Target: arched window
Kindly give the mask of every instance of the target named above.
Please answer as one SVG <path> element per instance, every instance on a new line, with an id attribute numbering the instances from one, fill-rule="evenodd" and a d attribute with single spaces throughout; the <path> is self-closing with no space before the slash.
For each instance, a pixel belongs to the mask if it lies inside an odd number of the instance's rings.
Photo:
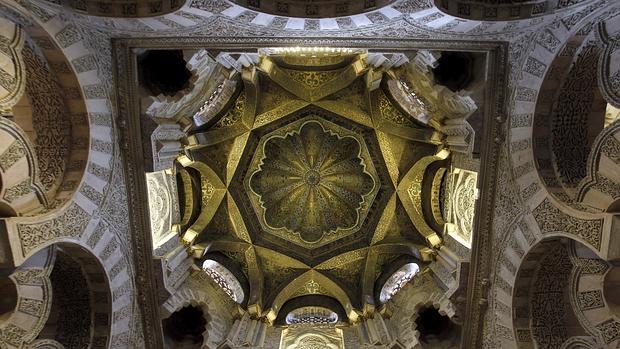
<path id="1" fill-rule="evenodd" d="M 418 264 L 414 263 L 407 263 L 400 268 L 390 276 L 383 286 L 380 293 L 380 302 L 384 303 L 388 301 L 405 286 L 408 282 L 412 280 L 414 276 L 418 273 L 420 269 Z"/>
<path id="2" fill-rule="evenodd" d="M 208 259 L 204 261 L 202 267 L 203 271 L 213 279 L 231 299 L 237 303 L 242 303 L 244 300 L 244 292 L 240 282 L 233 274 L 233 273 L 224 266 L 215 260 Z"/>
<path id="3" fill-rule="evenodd" d="M 306 306 L 304 307 L 298 308 L 288 313 L 286 317 L 286 323 L 290 325 L 297 325 L 301 324 L 308 325 L 324 325 L 337 323 L 339 317 L 337 313 L 325 307 L 313 306 Z"/>

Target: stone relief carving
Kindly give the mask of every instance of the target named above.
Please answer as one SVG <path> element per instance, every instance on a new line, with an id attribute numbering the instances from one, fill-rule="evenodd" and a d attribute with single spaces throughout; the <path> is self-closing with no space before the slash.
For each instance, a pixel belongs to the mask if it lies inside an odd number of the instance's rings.
<path id="1" fill-rule="evenodd" d="M 21 127 L 8 119 L 0 116 L 0 134 L 5 142 L 6 148 L 0 153 L 0 178 L 2 181 L 2 187 L 0 190 L 2 197 L 0 201 L 7 205 L 9 209 L 2 214 L 8 216 L 25 214 L 47 206 L 48 202 L 44 186 L 40 180 L 40 172 L 34 146 Z"/>
<path id="2" fill-rule="evenodd" d="M 157 172 L 147 173 L 147 181 L 149 201 L 153 248 L 157 248 L 166 241 L 170 234 L 171 230 L 173 224 L 179 222 L 178 201 L 176 187 L 176 180 L 170 170 L 163 170 Z"/>
<path id="3" fill-rule="evenodd" d="M 0 17 L 0 53 L 3 53 L 0 57 L 0 114 L 5 114 L 10 113 L 11 108 L 17 103 L 24 93 L 26 77 L 25 66 L 21 53 L 25 40 L 25 36 L 23 32 L 17 25 L 10 21 Z"/>
<path id="4" fill-rule="evenodd" d="M 586 220 L 573 217 L 561 211 L 550 202 L 549 199 L 545 199 L 539 206 L 534 209 L 533 214 L 540 227 L 542 233 L 547 234 L 557 232 L 562 232 L 567 234 L 571 234 L 583 240 L 589 244 L 594 248 L 599 250 L 601 246 L 602 233 L 603 223 L 603 219 L 594 219 Z"/>
<path id="5" fill-rule="evenodd" d="M 561 349 L 576 349 L 580 348 L 589 349 L 601 349 L 605 347 L 597 342 L 594 338 L 586 336 L 575 336 L 570 338 L 562 345 Z"/>
<path id="6" fill-rule="evenodd" d="M 603 44 L 603 51 L 599 59 L 597 69 L 597 76 L 599 85 L 604 96 L 607 101 L 616 107 L 620 107 L 620 66 L 617 62 L 617 57 L 620 52 L 620 34 L 615 27 L 620 19 L 617 15 L 601 21 L 596 28 L 596 33 L 597 39 Z"/>
<path id="7" fill-rule="evenodd" d="M 344 349 L 344 343 L 342 330 L 335 327 L 326 325 L 320 326 L 297 325 L 287 328 L 282 331 L 281 346 L 282 349 L 316 349 L 320 348 L 331 349 Z"/>
<path id="8" fill-rule="evenodd" d="M 534 275 L 535 280 L 532 287 L 534 294 L 530 301 L 530 307 L 532 322 L 531 326 L 532 336 L 536 343 L 541 347 L 547 348 L 560 347 L 564 341 L 568 340 L 568 335 L 565 320 L 566 316 L 565 312 L 570 311 L 564 301 L 564 298 L 559 295 L 567 290 L 569 273 L 572 266 L 565 247 L 560 246 L 552 249 L 547 256 L 541 261 L 541 265 Z"/>
<path id="9" fill-rule="evenodd" d="M 153 19 L 157 24 L 147 24 L 137 21 L 127 21 L 110 18 L 98 18 L 77 13 L 73 15 L 76 21 L 85 22 L 90 26 L 128 33 L 140 33 L 140 35 L 159 35 L 163 33 L 177 34 L 190 29 L 205 34 L 226 32 L 232 36 L 243 34 L 261 36 L 304 36 L 310 31 L 316 36 L 335 36 L 352 37 L 362 33 L 368 36 L 376 35 L 382 32 L 384 36 L 398 37 L 415 35 L 426 37 L 433 35 L 481 35 L 514 36 L 521 30 L 531 30 L 534 25 L 539 25 L 545 21 L 540 18 L 533 20 L 523 20 L 518 23 L 501 22 L 497 23 L 459 20 L 455 19 L 444 25 L 434 25 L 433 21 L 448 18 L 435 8 L 426 16 L 415 16 L 419 13 L 428 13 L 431 6 L 428 1 L 412 0 L 397 1 L 386 9 L 374 10 L 367 14 L 329 19 L 329 26 L 315 19 L 302 19 L 279 16 L 256 20 L 258 13 L 252 10 L 245 10 L 222 0 L 212 1 L 193 0 L 185 7 L 177 11 L 175 15 L 190 21 L 184 21 L 168 16 Z M 30 6 L 32 11 L 47 20 L 60 8 L 39 3 Z"/>
<path id="10" fill-rule="evenodd" d="M 589 155 L 586 170 L 587 175 L 579 184 L 577 191 L 576 198 L 581 204 L 605 211 L 620 197 L 620 180 L 612 168 L 620 162 L 620 157 L 616 154 L 620 154 L 620 144 L 616 138 L 620 129 L 620 122 L 616 120 L 606 127 L 597 137 L 593 142 L 592 147 L 592 151 Z"/>
<path id="11" fill-rule="evenodd" d="M 435 5 L 444 12 L 453 16 L 462 18 L 492 21 L 511 20 L 518 18 L 528 18 L 540 16 L 554 12 L 568 7 L 577 5 L 584 0 L 565 0 L 559 1 L 539 0 L 533 1 L 523 4 L 514 4 L 514 6 L 502 6 L 495 3 L 483 0 L 469 1 L 456 1 L 434 0 Z"/>
<path id="12" fill-rule="evenodd" d="M 446 185 L 446 196 L 450 196 L 446 200 L 445 213 L 444 217 L 447 223 L 444 227 L 447 233 L 466 246 L 470 247 L 472 238 L 475 203 L 477 196 L 477 173 L 457 168 L 453 168 L 447 175 L 448 177 Z"/>
<path id="13" fill-rule="evenodd" d="M 131 294 L 133 289 L 132 283 L 123 282 L 123 278 L 133 279 L 133 262 L 128 266 L 127 261 L 132 259 L 131 243 L 128 237 L 126 196 L 122 177 L 108 186 L 114 167 L 109 161 L 113 156 L 113 142 L 99 141 L 92 149 L 100 152 L 97 161 L 88 163 L 84 160 L 82 164 L 87 165 L 89 173 L 103 182 L 96 182 L 94 188 L 99 194 L 94 193 L 88 186 L 84 186 L 84 200 L 79 201 L 86 209 L 78 215 L 89 221 L 91 214 L 98 218 L 109 222 L 110 231 L 106 231 L 103 240 L 109 239 L 109 234 L 122 236 L 118 245 L 127 257 L 110 264 L 114 275 L 120 276 L 117 280 L 120 284 L 118 292 L 115 292 L 115 299 L 128 294 L 130 304 L 135 301 L 136 296 Z M 71 117 L 72 121 L 76 119 L 83 131 L 88 118 L 94 124 L 100 126 L 99 138 L 103 134 L 105 139 L 105 130 L 113 127 L 112 115 L 108 109 L 110 102 L 100 89 L 92 86 L 85 89 L 92 102 L 97 105 L 97 112 L 82 114 L 83 118 Z M 115 332 L 126 331 L 118 334 L 113 333 L 113 341 L 115 345 L 139 345 L 141 335 L 140 312 L 133 306 L 130 315 L 129 327 L 115 328 Z M 75 68 L 82 72 L 90 71 L 93 79 L 98 80 L 96 69 L 98 65 L 105 68 L 106 56 L 94 56 L 80 46 L 80 50 L 73 50 L 70 56 L 76 64 Z M 45 32 L 38 26 L 39 31 L 35 36 L 33 42 L 39 45 L 45 55 L 51 52 L 56 53 L 61 58 L 64 54 L 60 51 L 56 51 L 51 41 L 40 34 Z M 102 238 L 92 239 L 87 234 L 91 231 L 85 228 L 89 225 L 79 223 L 66 229 L 54 230 L 54 234 L 59 233 L 81 237 L 75 230 L 80 229 L 87 230 L 83 238 L 89 240 L 94 245 Z M 101 36 L 97 30 L 93 30 L 87 39 L 99 42 L 94 46 L 103 53 L 106 47 L 110 48 L 109 35 Z M 2 12 L 23 23 L 25 31 L 30 33 L 36 29 L 25 18 L 2 4 Z M 55 16 L 46 9 L 22 2 L 21 4 L 10 4 L 17 7 L 23 5 L 32 9 L 34 15 L 46 21 Z M 78 40 L 71 39 L 74 49 L 77 42 L 84 43 L 84 47 L 93 47 L 84 41 L 80 31 L 68 30 L 70 37 L 77 36 Z M 80 147 L 84 155 L 88 155 L 88 138 L 84 137 L 75 140 L 76 149 Z M 107 70 L 103 69 L 100 76 L 105 79 L 105 85 L 111 87 L 112 83 L 111 69 L 109 65 Z M 82 174 L 76 179 L 63 184 L 62 188 L 69 190 L 75 189 Z M 51 222 L 63 221 L 65 217 L 61 214 L 53 214 L 43 218 Z M 59 26 L 73 20 L 70 16 L 59 18 Z M 60 63 L 48 61 L 49 66 L 56 70 Z M 24 228 L 29 225 L 28 220 L 18 220 Z M 60 207 L 61 211 L 73 209 L 72 204 L 65 207 Z M 72 171 L 76 168 L 72 161 L 67 167 Z M 41 228 L 40 221 L 33 225 L 37 228 Z M 70 200 L 72 196 L 65 192 L 65 197 Z M 116 251 L 108 259 L 116 258 Z M 95 343 L 101 343 L 100 339 L 95 338 Z M 75 108 L 80 106 L 74 103 Z M 120 164 L 116 164 L 118 170 Z M 101 205 L 101 211 L 97 206 Z M 91 198 L 94 202 L 90 203 Z"/>
<path id="14" fill-rule="evenodd" d="M 55 258 L 54 252 L 51 248 L 41 252 L 31 260 L 28 267 L 17 268 L 9 277 L 10 281 L 14 283 L 16 290 L 16 308 L 4 316 L 0 323 L 0 346 L 10 345 L 16 347 L 26 346 L 36 338 L 44 327 L 50 314 L 52 302 L 52 288 L 50 280 L 50 274 Z M 23 318 L 28 318 L 32 320 L 24 323 Z M 4 297 L 12 297 L 5 293 Z"/>
<path id="15" fill-rule="evenodd" d="M 180 114 L 193 114 L 202 109 L 204 101 L 203 96 L 209 94 L 214 94 L 217 90 L 218 81 L 223 81 L 222 69 L 218 67 L 216 61 L 207 54 L 206 50 L 200 50 L 188 59 L 187 68 L 193 73 L 193 88 L 183 95 L 177 100 L 172 100 L 163 96 L 153 97 L 149 97 L 149 105 L 146 109 L 146 114 L 156 119 L 161 119 L 173 121 L 179 120 L 170 120 Z"/>
<path id="16" fill-rule="evenodd" d="M 89 0 L 79 1 L 68 6 L 74 11 L 92 16 L 113 17 L 126 17 L 130 18 L 143 17 L 150 17 L 159 16 L 167 13 L 176 11 L 185 4 L 185 0 L 165 0 L 153 1 L 137 0 L 127 1 L 121 4 L 113 3 L 101 3 Z M 59 6 L 60 2 L 56 0 L 44 0 Z"/>
<path id="17" fill-rule="evenodd" d="M 32 107 L 32 121 L 36 135 L 35 148 L 41 174 L 41 180 L 47 191 L 52 191 L 60 185 L 67 165 L 70 148 L 69 142 L 71 126 L 67 117 L 67 111 L 61 94 L 60 94 L 58 82 L 50 71 L 44 59 L 37 54 L 34 48 L 28 46 L 23 49 L 23 55 L 26 66 L 27 79 L 26 92 Z"/>
<path id="18" fill-rule="evenodd" d="M 17 229 L 20 239 L 22 252 L 24 256 L 28 254 L 42 244 L 57 238 L 68 236 L 73 237 L 79 237 L 90 220 L 90 216 L 82 208 L 73 202 L 68 209 L 60 216 L 49 221 L 36 224 L 18 224 Z"/>

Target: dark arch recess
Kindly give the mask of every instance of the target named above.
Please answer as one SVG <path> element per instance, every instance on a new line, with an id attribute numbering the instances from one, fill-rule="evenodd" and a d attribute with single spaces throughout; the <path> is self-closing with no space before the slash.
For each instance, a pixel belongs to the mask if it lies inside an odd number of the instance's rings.
<path id="1" fill-rule="evenodd" d="M 453 343 L 459 338 L 460 329 L 458 325 L 456 324 L 446 315 L 441 314 L 437 308 L 431 305 L 421 307 L 418 311 L 418 315 L 415 321 L 416 325 L 416 329 L 419 333 L 419 340 L 424 345 L 438 345 L 438 348 L 442 348 L 446 343 Z"/>
<path id="2" fill-rule="evenodd" d="M 275 326 L 286 326 L 286 316 L 292 311 L 299 308 L 309 306 L 320 306 L 331 310 L 337 314 L 340 322 L 348 318 L 344 309 L 338 300 L 328 296 L 322 295 L 306 295 L 293 298 L 285 302 L 278 312 L 275 322 Z"/>
<path id="3" fill-rule="evenodd" d="M 513 325 L 516 333 L 528 333 L 529 340 L 524 344 L 520 344 L 519 348 L 535 346 L 542 348 L 559 348 L 569 337 L 585 335 L 586 331 L 581 326 L 570 301 L 571 283 L 571 275 L 575 261 L 571 259 L 571 244 L 577 244 L 575 240 L 565 238 L 551 237 L 538 242 L 526 253 L 517 272 L 512 296 L 513 318 Z M 587 249 L 585 245 L 579 245 Z"/>
<path id="4" fill-rule="evenodd" d="M 176 311 L 169 317 L 163 320 L 162 323 L 166 348 L 184 348 L 186 349 L 201 348 L 204 339 L 204 335 L 207 325 L 207 321 L 203 309 L 197 306 L 189 305 Z"/>
<path id="5" fill-rule="evenodd" d="M 177 190 L 179 197 L 179 209 L 181 213 L 180 231 L 184 231 L 194 223 L 200 214 L 201 202 L 201 179 L 199 171 L 190 167 L 184 167 L 175 160 L 175 167 L 177 171 L 176 178 Z"/>
<path id="6" fill-rule="evenodd" d="M 534 125 L 531 146 L 533 150 L 537 172 L 549 193 L 565 204 L 574 204 L 577 199 L 577 191 L 580 184 L 587 175 L 587 164 L 594 140 L 603 128 L 606 103 L 597 87 L 596 71 L 600 50 L 592 34 L 587 32 L 571 37 L 551 64 L 540 88 L 533 120 Z"/>
<path id="7" fill-rule="evenodd" d="M 168 96 L 174 96 L 178 93 L 189 88 L 192 74 L 187 67 L 182 50 L 149 50 L 137 57 L 138 61 L 139 83 L 153 96 L 157 96 L 161 94 Z"/>
<path id="8" fill-rule="evenodd" d="M 17 301 L 18 297 L 17 289 L 15 283 L 8 277 L 8 273 L 6 273 L 1 270 L 0 271 L 0 322 L 4 319 L 8 318 L 15 309 L 17 305 Z"/>
<path id="9" fill-rule="evenodd" d="M 106 348 L 110 339 L 112 305 L 109 284 L 104 268 L 96 257 L 89 251 L 79 245 L 68 243 L 61 243 L 54 245 L 56 252 L 56 257 L 50 277 L 52 288 L 52 303 L 50 315 L 38 338 L 55 340 L 62 344 L 67 349 L 88 347 L 95 348 Z"/>
<path id="10" fill-rule="evenodd" d="M 450 51 L 442 51 L 441 55 L 437 61 L 437 66 L 432 70 L 435 78 L 435 82 L 444 86 L 454 92 L 457 92 L 467 88 L 474 79 L 474 58 L 472 54 L 466 52 Z"/>

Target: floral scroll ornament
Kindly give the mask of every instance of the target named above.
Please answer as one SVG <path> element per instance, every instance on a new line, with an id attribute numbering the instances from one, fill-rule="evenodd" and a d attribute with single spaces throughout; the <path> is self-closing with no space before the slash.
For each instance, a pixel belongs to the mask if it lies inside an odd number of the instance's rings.
<path id="1" fill-rule="evenodd" d="M 362 157 L 361 142 L 351 136 L 343 136 L 325 128 L 320 122 L 311 120 L 305 122 L 299 127 L 283 135 L 275 135 L 268 138 L 263 144 L 263 155 L 257 170 L 251 174 L 249 184 L 250 190 L 259 197 L 261 218 L 267 227 L 274 230 L 285 230 L 300 237 L 305 243 L 318 243 L 324 236 L 344 230 L 351 230 L 359 226 L 364 211 L 368 209 L 369 202 L 376 192 L 377 183 L 373 176 L 368 172 L 366 159 Z"/>

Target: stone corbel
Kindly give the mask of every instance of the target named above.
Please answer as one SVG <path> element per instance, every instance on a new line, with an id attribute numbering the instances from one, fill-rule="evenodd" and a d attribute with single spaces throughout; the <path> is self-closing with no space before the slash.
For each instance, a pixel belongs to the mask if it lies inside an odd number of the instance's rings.
<path id="1" fill-rule="evenodd" d="M 439 52 L 433 51 L 421 50 L 416 53 L 416 55 L 412 61 L 412 62 L 418 66 L 423 69 L 427 69 L 427 67 L 435 68 L 438 64 L 438 60 L 441 55 Z"/>
<path id="2" fill-rule="evenodd" d="M 220 52 L 216 58 L 216 61 L 227 69 L 236 71 L 240 73 L 244 69 L 257 64 L 259 60 L 258 54 L 254 53 L 255 54 L 247 53 L 242 53 L 236 54 L 237 58 L 233 57 L 233 54 L 230 53 Z"/>
<path id="3" fill-rule="evenodd" d="M 252 319 L 248 313 L 244 313 L 243 316 L 235 321 L 224 343 L 218 348 L 222 349 L 244 347 L 262 347 L 264 344 L 266 332 L 267 324 L 259 319 Z"/>
<path id="4" fill-rule="evenodd" d="M 449 90 L 449 89 L 439 85 L 435 85 L 440 91 L 438 95 L 439 99 L 438 104 L 439 102 L 440 109 L 446 116 L 446 117 L 451 119 L 456 118 L 460 118 L 467 119 L 472 113 L 476 111 L 477 107 L 472 98 L 468 96 L 462 96 Z"/>
<path id="5" fill-rule="evenodd" d="M 372 91 L 380 87 L 380 84 L 383 77 L 383 73 L 390 70 L 390 69 L 399 67 L 410 61 L 407 56 L 403 54 L 368 53 L 365 57 L 364 61 L 368 66 L 368 70 L 364 78 L 367 90 Z"/>
<path id="6" fill-rule="evenodd" d="M 448 289 L 452 288 L 456 286 L 456 280 L 452 274 L 457 270 L 459 258 L 454 252 L 450 250 L 447 246 L 443 245 L 439 250 L 436 257 L 436 262 L 431 264 L 430 268 L 441 283 L 444 289 Z"/>
<path id="7" fill-rule="evenodd" d="M 205 103 L 205 96 L 211 96 L 208 102 L 220 93 L 218 90 L 220 84 L 226 81 L 226 69 L 213 60 L 208 54 L 206 50 L 200 50 L 189 59 L 187 66 L 194 76 L 193 87 L 190 91 L 177 100 L 171 100 L 163 96 L 153 97 L 149 97 L 143 100 L 143 106 L 146 114 L 152 118 L 157 124 L 174 123 L 178 123 L 184 131 L 193 123 L 190 117 L 201 110 Z"/>
<path id="8" fill-rule="evenodd" d="M 229 53 L 222 52 L 217 55 L 215 59 L 216 61 L 227 69 L 232 70 L 239 72 L 243 69 L 243 64 L 232 57 L 230 53 Z"/>
<path id="9" fill-rule="evenodd" d="M 358 332 L 358 338 L 359 336 L 361 346 L 366 348 L 371 347 L 378 347 L 391 344 L 393 341 L 393 335 L 388 323 L 380 313 L 375 313 L 373 317 L 366 318 L 359 322 L 355 325 Z"/>
<path id="10" fill-rule="evenodd" d="M 383 72 L 380 70 L 371 67 L 365 75 L 364 78 L 365 83 L 367 91 L 373 91 L 379 88 L 380 86 L 381 81 L 383 77 Z"/>
<path id="11" fill-rule="evenodd" d="M 439 131 L 447 136 L 444 140 L 445 143 L 452 151 L 464 153 L 471 153 L 473 146 L 474 135 L 475 131 L 464 118 L 456 118 L 454 119 L 446 119 L 443 124 L 439 126 Z"/>
<path id="12" fill-rule="evenodd" d="M 162 303 L 177 291 L 184 282 L 189 277 L 193 263 L 193 258 L 189 255 L 186 247 L 180 243 L 179 239 L 176 235 L 170 238 L 176 242 L 176 246 L 164 256 L 156 259 L 154 265 L 157 282 L 160 284 L 158 288 L 160 292 L 160 300 Z"/>
<path id="13" fill-rule="evenodd" d="M 174 160 L 182 153 L 183 145 L 186 141 L 186 133 L 181 129 L 181 125 L 174 123 L 176 124 L 163 124 L 158 126 L 151 135 L 151 140 L 153 159 L 153 170 L 156 171 L 172 168 Z"/>
<path id="14" fill-rule="evenodd" d="M 391 54 L 377 53 L 368 53 L 366 57 L 366 63 L 376 68 L 381 68 L 386 70 L 399 67 L 409 61 L 408 57 L 404 54 L 400 53 Z"/>
<path id="15" fill-rule="evenodd" d="M 387 72 L 390 78 L 387 83 L 390 94 L 399 107 L 419 122 L 430 126 L 445 135 L 444 144 L 454 151 L 462 153 L 470 153 L 473 147 L 474 129 L 465 121 L 477 108 L 473 99 L 467 96 L 462 96 L 449 90 L 446 86 L 436 85 L 431 68 L 436 64 L 436 55 L 426 51 L 419 51 L 411 62 L 397 69 L 392 69 Z M 376 88 L 380 77 L 370 76 L 371 70 L 366 76 L 367 86 Z M 370 81 L 369 76 L 376 79 Z"/>

